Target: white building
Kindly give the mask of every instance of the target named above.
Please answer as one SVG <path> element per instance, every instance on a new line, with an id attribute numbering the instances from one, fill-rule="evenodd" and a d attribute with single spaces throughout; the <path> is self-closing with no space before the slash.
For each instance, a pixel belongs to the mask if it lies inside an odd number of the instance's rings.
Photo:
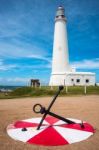
<path id="1" fill-rule="evenodd" d="M 67 85 L 95 85 L 95 73 L 87 72 L 76 72 L 76 69 L 71 67 L 69 64 L 68 44 L 67 34 L 66 25 L 67 21 L 65 17 L 64 10 L 64 8 L 60 6 L 57 11 L 55 19 L 55 24 L 54 39 L 53 50 L 52 67 L 52 71 L 49 84 L 50 86 Z"/>

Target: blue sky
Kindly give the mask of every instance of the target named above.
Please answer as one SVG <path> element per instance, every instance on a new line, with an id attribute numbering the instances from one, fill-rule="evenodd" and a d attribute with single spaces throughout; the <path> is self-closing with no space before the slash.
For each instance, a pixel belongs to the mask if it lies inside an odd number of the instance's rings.
<path id="1" fill-rule="evenodd" d="M 68 21 L 67 28 L 68 33 L 69 53 L 69 59 L 71 65 L 77 67 L 77 71 L 88 71 L 96 73 L 96 81 L 99 82 L 99 0 L 16 0 L 0 0 L 0 85 L 28 85 L 30 78 L 39 78 L 42 84 L 48 84 L 51 72 L 51 66 L 53 45 L 54 23 L 54 19 L 57 8 L 59 5 L 63 5 L 65 9 L 65 13 Z"/>

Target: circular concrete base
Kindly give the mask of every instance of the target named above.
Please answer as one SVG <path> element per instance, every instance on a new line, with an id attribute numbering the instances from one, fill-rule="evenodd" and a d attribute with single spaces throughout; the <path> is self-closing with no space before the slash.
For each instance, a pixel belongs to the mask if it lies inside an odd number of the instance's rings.
<path id="1" fill-rule="evenodd" d="M 8 125 L 7 130 L 8 135 L 12 138 L 16 140 L 17 140 L 28 143 L 32 144 L 36 144 L 46 146 L 56 146 L 69 144 L 85 140 L 86 139 L 92 135 L 93 135 L 94 131 L 94 129 L 89 123 L 85 122 L 83 122 L 84 126 L 84 128 L 81 128 L 81 124 L 80 126 L 81 121 L 76 119 L 68 118 L 66 118 L 77 123 L 73 124 L 67 124 L 64 122 L 60 120 L 53 117 L 47 116 L 49 117 L 46 117 L 40 129 L 38 130 L 37 131 L 37 127 L 41 119 L 42 118 L 33 118 L 20 121 L 18 121 L 12 124 Z"/>

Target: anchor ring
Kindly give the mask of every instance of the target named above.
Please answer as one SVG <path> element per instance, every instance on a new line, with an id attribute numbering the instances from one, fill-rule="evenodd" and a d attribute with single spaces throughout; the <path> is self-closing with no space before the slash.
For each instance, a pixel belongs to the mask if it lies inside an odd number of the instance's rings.
<path id="1" fill-rule="evenodd" d="M 33 111 L 36 113 L 41 113 L 42 107 L 42 105 L 40 104 L 35 104 L 33 107 Z"/>

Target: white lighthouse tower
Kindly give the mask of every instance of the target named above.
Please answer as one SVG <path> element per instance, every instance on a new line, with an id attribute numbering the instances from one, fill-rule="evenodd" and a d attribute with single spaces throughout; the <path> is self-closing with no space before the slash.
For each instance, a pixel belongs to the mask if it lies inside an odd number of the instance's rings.
<path id="1" fill-rule="evenodd" d="M 64 12 L 64 8 L 60 6 L 59 5 L 57 12 L 56 11 L 55 21 L 55 25 L 54 38 L 53 51 L 52 68 L 52 72 L 49 85 L 64 85 L 65 80 L 65 76 L 66 72 L 70 71 L 71 70 L 69 65 L 68 48 L 67 32 L 66 28 L 66 24 L 67 20 L 66 20 Z"/>
<path id="2" fill-rule="evenodd" d="M 69 64 L 69 60 L 68 45 L 67 34 L 67 30 L 66 26 L 67 20 L 65 16 L 64 8 L 61 6 L 59 6 L 56 13 L 55 20 L 54 40 L 53 49 L 52 67 L 52 71 L 49 84 L 51 86 L 68 85 L 72 86 L 73 85 L 95 85 L 95 73 L 89 72 L 76 72 L 76 69 L 72 68 Z"/>

